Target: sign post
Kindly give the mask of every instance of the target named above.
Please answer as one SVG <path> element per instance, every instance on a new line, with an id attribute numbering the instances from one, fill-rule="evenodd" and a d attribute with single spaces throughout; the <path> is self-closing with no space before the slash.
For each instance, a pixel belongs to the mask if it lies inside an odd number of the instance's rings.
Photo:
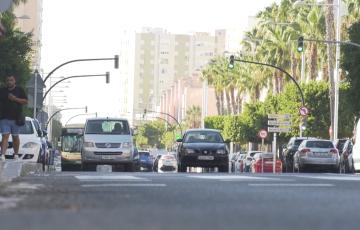
<path id="1" fill-rule="evenodd" d="M 277 133 L 286 132 L 284 133 L 290 132 L 291 126 L 291 115 L 289 114 L 268 114 L 268 132 L 270 132 L 274 133 L 273 138 L 272 148 L 273 152 L 273 173 L 276 173 L 276 149 Z"/>
<path id="2" fill-rule="evenodd" d="M 264 151 L 264 139 L 267 137 L 268 133 L 265 129 L 261 129 L 258 134 L 258 136 L 262 139 L 261 150 Z"/>

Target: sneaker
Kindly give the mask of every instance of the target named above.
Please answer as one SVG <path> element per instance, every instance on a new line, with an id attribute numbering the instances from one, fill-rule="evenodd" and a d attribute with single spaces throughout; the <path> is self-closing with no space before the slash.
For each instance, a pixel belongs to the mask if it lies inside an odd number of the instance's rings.
<path id="1" fill-rule="evenodd" d="M 14 160 L 19 160 L 19 158 L 18 154 L 14 154 Z"/>
<path id="2" fill-rule="evenodd" d="M 4 155 L 0 155 L 0 161 L 5 161 L 5 156 Z"/>

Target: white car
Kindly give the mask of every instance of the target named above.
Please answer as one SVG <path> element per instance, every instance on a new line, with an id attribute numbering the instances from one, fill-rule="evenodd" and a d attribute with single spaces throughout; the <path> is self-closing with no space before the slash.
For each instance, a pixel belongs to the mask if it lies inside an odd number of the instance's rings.
<path id="1" fill-rule="evenodd" d="M 164 154 L 163 156 L 162 154 L 158 161 L 158 172 L 177 172 L 178 170 L 178 163 L 175 156 L 172 154 Z"/>
<path id="2" fill-rule="evenodd" d="M 357 123 L 355 131 L 355 135 L 354 137 L 355 143 L 353 147 L 352 154 L 352 162 L 350 162 L 351 165 L 351 163 L 353 164 L 349 167 L 355 171 L 360 171 L 360 119 Z"/>
<path id="3" fill-rule="evenodd" d="M 43 140 L 42 133 L 37 126 L 38 126 L 37 121 L 27 116 L 25 120 L 25 125 L 20 128 L 20 132 L 19 136 L 20 140 L 19 159 L 31 162 L 37 162 L 41 159 L 39 157 L 45 152 Z M 13 143 L 11 135 L 10 135 L 8 148 L 5 154 L 6 159 L 13 159 L 14 151 L 13 147 Z"/>
<path id="4" fill-rule="evenodd" d="M 235 163 L 235 172 L 244 172 L 245 162 L 245 161 L 247 154 L 239 154 L 239 155 L 236 160 Z"/>

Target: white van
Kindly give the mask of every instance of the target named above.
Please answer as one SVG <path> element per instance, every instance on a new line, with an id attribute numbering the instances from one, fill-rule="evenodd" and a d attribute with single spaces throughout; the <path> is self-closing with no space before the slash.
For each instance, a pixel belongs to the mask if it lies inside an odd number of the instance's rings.
<path id="1" fill-rule="evenodd" d="M 19 136 L 20 140 L 19 159 L 32 162 L 40 162 L 40 157 L 46 150 L 44 149 L 43 136 L 39 125 L 36 120 L 27 116 L 25 120 L 25 125 L 20 128 L 20 132 Z M 6 159 L 13 159 L 14 150 L 13 149 L 13 144 L 11 134 L 9 140 L 8 148 L 5 154 Z M 1 141 L 1 134 L 0 139 Z"/>
<path id="2" fill-rule="evenodd" d="M 124 166 L 126 171 L 134 171 L 134 153 L 132 132 L 129 126 L 128 120 L 117 118 L 92 118 L 87 120 L 85 124 L 81 152 L 81 159 L 82 169 L 85 170 L 89 168 L 92 168 L 97 165 L 106 164 L 117 166 Z"/>

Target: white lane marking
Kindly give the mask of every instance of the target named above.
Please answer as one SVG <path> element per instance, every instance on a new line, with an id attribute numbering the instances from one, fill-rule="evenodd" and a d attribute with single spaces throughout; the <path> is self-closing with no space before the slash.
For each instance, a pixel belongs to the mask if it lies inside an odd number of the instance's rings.
<path id="1" fill-rule="evenodd" d="M 24 200 L 24 197 L 1 197 L 0 195 L 0 210 L 5 209 L 13 208 L 17 206 L 17 202 L 18 203 L 23 200 Z"/>
<path id="2" fill-rule="evenodd" d="M 349 181 L 360 181 L 360 177 L 356 176 L 318 176 L 296 175 L 296 177 L 305 178 L 315 179 L 330 180 Z"/>
<path id="3" fill-rule="evenodd" d="M 79 175 L 74 177 L 78 179 L 78 180 L 85 181 L 110 181 L 108 180 L 116 181 L 120 180 L 121 181 L 149 181 L 149 179 L 142 178 L 133 176 L 115 175 Z"/>
<path id="4" fill-rule="evenodd" d="M 295 184 L 282 183 L 278 183 L 276 184 L 248 184 L 248 186 L 263 187 L 332 187 L 335 185 L 331 184 L 303 184 L 299 183 Z"/>
<path id="5" fill-rule="evenodd" d="M 226 176 L 215 176 L 217 175 L 211 176 L 201 176 L 194 175 L 190 176 L 186 176 L 190 178 L 207 179 L 211 179 L 227 181 L 231 181 L 246 180 L 283 180 L 280 178 L 276 178 L 264 177 L 246 176 L 230 176 L 232 175 Z"/>
<path id="6" fill-rule="evenodd" d="M 80 185 L 83 187 L 165 187 L 168 185 L 164 184 L 125 184 L 121 183 L 123 184 L 88 184 Z"/>

